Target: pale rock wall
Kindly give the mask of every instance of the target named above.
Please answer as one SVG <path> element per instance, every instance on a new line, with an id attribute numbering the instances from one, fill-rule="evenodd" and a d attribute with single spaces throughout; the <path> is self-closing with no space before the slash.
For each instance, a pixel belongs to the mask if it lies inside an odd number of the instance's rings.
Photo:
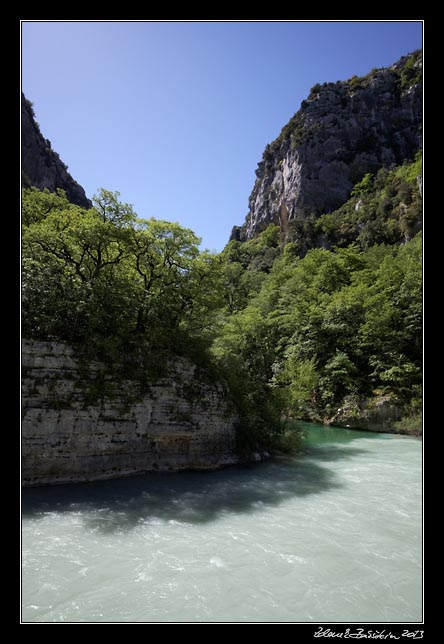
<path id="1" fill-rule="evenodd" d="M 402 402 L 393 395 L 381 395 L 372 399 L 364 400 L 359 400 L 351 395 L 345 397 L 341 406 L 333 417 L 325 420 L 325 424 L 354 429 L 359 429 L 371 431 L 392 433 L 400 431 L 396 428 L 395 423 L 402 417 L 403 411 L 403 407 Z"/>
<path id="2" fill-rule="evenodd" d="M 62 343 L 50 342 L 22 341 L 22 404 L 22 481 L 25 486 L 46 485 L 113 478 L 150 471 L 175 471 L 185 469 L 214 469 L 237 461 L 234 452 L 236 415 L 221 386 L 203 378 L 196 366 L 180 358 L 168 367 L 168 376 L 157 380 L 145 393 L 140 394 L 140 384 L 134 380 L 118 380 L 106 374 L 106 367 L 99 363 L 81 364 L 72 348 Z M 99 396 L 94 391 L 95 377 L 100 374 L 106 385 Z"/>
<path id="3" fill-rule="evenodd" d="M 283 129 L 279 137 L 267 147 L 256 171 L 257 178 L 249 202 L 249 210 L 244 225 L 233 229 L 231 239 L 243 240 L 255 237 L 270 224 L 280 225 L 283 242 L 293 240 L 289 226 L 291 222 L 333 211 L 347 200 L 353 187 L 368 172 L 373 173 L 383 166 L 402 163 L 403 159 L 411 159 L 422 144 L 422 83 L 415 83 L 411 86 L 402 87 L 399 73 L 415 59 L 414 66 L 419 75 L 422 68 L 421 56 L 414 54 L 403 58 L 390 68 L 380 69 L 368 78 L 325 84 L 303 101 L 300 109 Z"/>

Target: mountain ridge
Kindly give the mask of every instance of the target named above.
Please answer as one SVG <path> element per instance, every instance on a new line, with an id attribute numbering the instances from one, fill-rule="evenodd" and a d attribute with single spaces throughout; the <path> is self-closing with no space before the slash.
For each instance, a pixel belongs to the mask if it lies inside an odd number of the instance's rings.
<path id="1" fill-rule="evenodd" d="M 316 84 L 298 111 L 283 128 L 280 134 L 272 143 L 267 145 L 256 171 L 257 178 L 249 199 L 249 210 L 244 224 L 233 228 L 230 239 L 244 241 L 255 237 L 270 224 L 278 224 L 282 242 L 295 241 L 289 225 L 293 221 L 304 221 L 310 216 L 317 217 L 334 211 L 347 201 L 354 186 L 368 173 L 375 173 L 382 167 L 401 164 L 405 160 L 411 160 L 422 145 L 422 50 L 417 50 L 400 59 L 390 67 L 375 69 L 363 77 L 354 76 L 350 80 Z"/>

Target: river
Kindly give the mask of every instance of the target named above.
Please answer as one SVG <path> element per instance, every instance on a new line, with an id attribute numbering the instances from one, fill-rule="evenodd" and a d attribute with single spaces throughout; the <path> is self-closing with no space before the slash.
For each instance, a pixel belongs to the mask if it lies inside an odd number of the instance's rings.
<path id="1" fill-rule="evenodd" d="M 205 473 L 156 474 L 80 485 L 25 489 L 22 495 L 22 622 L 369 622 L 417 622 L 422 620 L 422 443 L 414 438 L 303 424 L 307 437 L 303 455 Z"/>

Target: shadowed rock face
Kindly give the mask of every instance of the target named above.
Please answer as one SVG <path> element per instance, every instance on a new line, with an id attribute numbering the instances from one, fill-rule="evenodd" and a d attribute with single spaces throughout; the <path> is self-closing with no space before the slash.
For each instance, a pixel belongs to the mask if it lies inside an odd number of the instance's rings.
<path id="1" fill-rule="evenodd" d="M 257 179 L 249 200 L 249 209 L 244 226 L 233 230 L 232 239 L 249 239 L 257 235 L 270 224 L 279 224 L 284 241 L 291 239 L 290 222 L 310 215 L 319 216 L 324 213 L 333 211 L 347 200 L 353 187 L 367 172 L 374 172 L 382 166 L 401 163 L 405 159 L 411 159 L 422 144 L 422 62 L 421 51 L 402 58 L 391 67 L 372 71 L 364 78 L 355 77 L 345 82 L 327 83 L 315 86 L 299 110 L 272 144 L 267 146 L 256 171 Z"/>
<path id="2" fill-rule="evenodd" d="M 65 164 L 61 160 L 59 156 L 51 147 L 51 143 L 43 137 L 35 120 L 32 106 L 22 92 L 22 129 L 21 133 L 22 145 L 22 187 L 34 186 L 42 190 L 46 188 L 53 192 L 60 188 L 66 192 L 69 201 L 87 209 L 92 207 L 91 201 L 87 198 L 84 190 L 70 175 Z"/>

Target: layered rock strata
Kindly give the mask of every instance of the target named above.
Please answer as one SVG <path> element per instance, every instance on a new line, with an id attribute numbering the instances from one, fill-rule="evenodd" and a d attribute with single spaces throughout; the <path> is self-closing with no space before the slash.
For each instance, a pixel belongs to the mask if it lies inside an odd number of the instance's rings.
<path id="1" fill-rule="evenodd" d="M 23 406 L 22 429 L 22 481 L 25 486 L 99 480 L 152 471 L 174 471 L 186 469 L 214 469 L 237 461 L 234 453 L 236 416 L 221 385 L 213 383 L 190 362 L 180 359 L 168 365 L 167 374 L 142 390 L 139 381 L 108 376 L 106 366 L 98 362 L 82 363 L 70 346 L 57 342 L 24 341 L 22 346 Z"/>

